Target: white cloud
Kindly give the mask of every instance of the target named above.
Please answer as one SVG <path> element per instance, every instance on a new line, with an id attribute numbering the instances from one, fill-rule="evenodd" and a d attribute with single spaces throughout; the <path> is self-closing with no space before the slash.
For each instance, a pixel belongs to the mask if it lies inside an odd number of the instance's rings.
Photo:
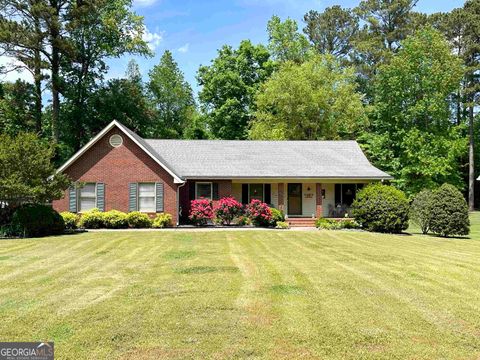
<path id="1" fill-rule="evenodd" d="M 149 48 L 153 51 L 154 50 L 159 46 L 163 39 L 163 32 L 150 32 L 145 26 L 144 31 L 144 32 L 142 37 L 144 41 L 148 43 Z"/>
<path id="2" fill-rule="evenodd" d="M 176 50 L 179 52 L 182 53 L 187 53 L 189 50 L 189 43 L 187 43 Z"/>
<path id="3" fill-rule="evenodd" d="M 27 70 L 23 68 L 24 64 L 16 59 L 8 56 L 0 56 L 0 67 L 2 70 L 2 74 L 0 74 L 0 79 L 3 81 L 13 82 L 19 79 L 23 80 L 27 82 L 33 83 L 33 77 L 31 73 Z M 6 69 L 7 73 L 3 73 Z"/>
<path id="4" fill-rule="evenodd" d="M 134 0 L 134 6 L 141 7 L 147 7 L 152 5 L 156 3 L 159 0 Z"/>

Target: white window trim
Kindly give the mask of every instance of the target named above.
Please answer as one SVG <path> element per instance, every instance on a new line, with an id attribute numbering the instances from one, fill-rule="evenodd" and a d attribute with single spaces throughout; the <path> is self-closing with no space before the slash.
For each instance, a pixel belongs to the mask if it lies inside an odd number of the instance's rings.
<path id="1" fill-rule="evenodd" d="M 253 185 L 259 185 L 257 184 L 250 184 L 249 182 L 248 187 L 248 203 L 252 202 L 251 201 L 251 197 L 250 186 Z M 265 200 L 265 183 L 262 183 L 262 189 L 263 187 L 262 194 L 262 200 L 260 201 L 264 202 Z"/>
<path id="2" fill-rule="evenodd" d="M 198 184 L 206 185 L 209 184 L 210 186 L 210 197 L 205 199 L 213 200 L 213 182 L 196 182 L 195 185 L 195 199 L 199 199 L 198 194 Z"/>
<path id="3" fill-rule="evenodd" d="M 156 182 L 138 182 L 137 185 L 137 208 L 139 212 L 144 213 L 156 213 L 157 207 L 156 209 L 157 190 Z M 140 210 L 140 185 L 142 184 L 153 184 L 154 186 L 154 210 L 152 211 L 144 211 Z"/>
<path id="4" fill-rule="evenodd" d="M 76 203 L 77 208 L 77 212 L 80 214 L 90 210 L 81 211 L 81 202 L 82 198 L 81 193 L 82 187 L 77 187 L 77 192 L 76 190 L 77 196 L 77 205 Z M 94 190 L 95 198 L 95 204 L 94 208 L 97 208 L 97 203 L 98 199 L 97 194 L 97 182 L 84 182 L 84 185 L 90 184 L 94 184 L 95 186 L 95 192 Z"/>

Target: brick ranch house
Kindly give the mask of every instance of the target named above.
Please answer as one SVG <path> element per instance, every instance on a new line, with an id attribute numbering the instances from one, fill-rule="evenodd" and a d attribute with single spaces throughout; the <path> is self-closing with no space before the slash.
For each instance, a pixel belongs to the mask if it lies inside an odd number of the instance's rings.
<path id="1" fill-rule="evenodd" d="M 242 203 L 247 203 L 254 199 L 259 199 L 285 212 L 291 225 L 312 225 L 315 219 L 321 217 L 343 217 L 347 215 L 357 190 L 369 182 L 390 179 L 392 177 L 371 165 L 355 141 L 238 141 L 210 140 L 176 140 L 144 139 L 117 121 L 113 121 L 59 168 L 59 172 L 66 173 L 76 184 L 66 191 L 63 198 L 53 202 L 54 209 L 59 211 L 83 212 L 96 207 L 103 211 L 115 209 L 125 212 L 139 211 L 151 214 L 162 212 L 170 213 L 176 225 L 188 222 L 190 200 L 202 197 L 209 198 L 214 202 L 225 196 L 232 196 Z"/>

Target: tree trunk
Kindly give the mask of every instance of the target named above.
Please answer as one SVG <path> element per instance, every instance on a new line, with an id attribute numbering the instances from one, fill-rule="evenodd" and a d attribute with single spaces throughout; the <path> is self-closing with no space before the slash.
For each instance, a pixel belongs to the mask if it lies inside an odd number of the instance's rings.
<path id="1" fill-rule="evenodd" d="M 35 53 L 34 66 L 34 73 L 35 95 L 35 129 L 37 133 L 41 133 L 42 129 L 42 99 L 41 80 L 42 82 L 41 66 L 40 51 L 36 49 Z"/>
<path id="2" fill-rule="evenodd" d="M 472 102 L 469 109 L 469 187 L 468 200 L 469 210 L 472 211 L 474 210 L 475 177 L 474 166 L 474 106 Z"/>
<path id="3" fill-rule="evenodd" d="M 51 63 L 51 71 L 52 79 L 51 83 L 52 91 L 52 121 L 51 125 L 52 131 L 52 138 L 55 143 L 57 143 L 59 139 L 59 131 L 60 95 L 60 82 L 59 71 L 60 67 L 59 32 L 59 14 L 60 10 L 57 1 L 51 1 L 50 3 L 52 8 L 55 12 L 51 19 L 50 26 Z"/>

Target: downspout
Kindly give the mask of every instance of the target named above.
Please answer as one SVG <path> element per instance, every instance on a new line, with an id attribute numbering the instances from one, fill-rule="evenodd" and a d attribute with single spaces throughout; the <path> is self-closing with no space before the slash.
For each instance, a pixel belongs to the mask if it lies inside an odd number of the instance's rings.
<path id="1" fill-rule="evenodd" d="M 180 188 L 181 188 L 186 185 L 187 182 L 185 180 L 184 182 L 177 186 L 176 196 L 177 208 L 177 220 L 176 224 L 177 228 L 179 226 L 180 214 L 180 205 L 179 194 Z"/>

